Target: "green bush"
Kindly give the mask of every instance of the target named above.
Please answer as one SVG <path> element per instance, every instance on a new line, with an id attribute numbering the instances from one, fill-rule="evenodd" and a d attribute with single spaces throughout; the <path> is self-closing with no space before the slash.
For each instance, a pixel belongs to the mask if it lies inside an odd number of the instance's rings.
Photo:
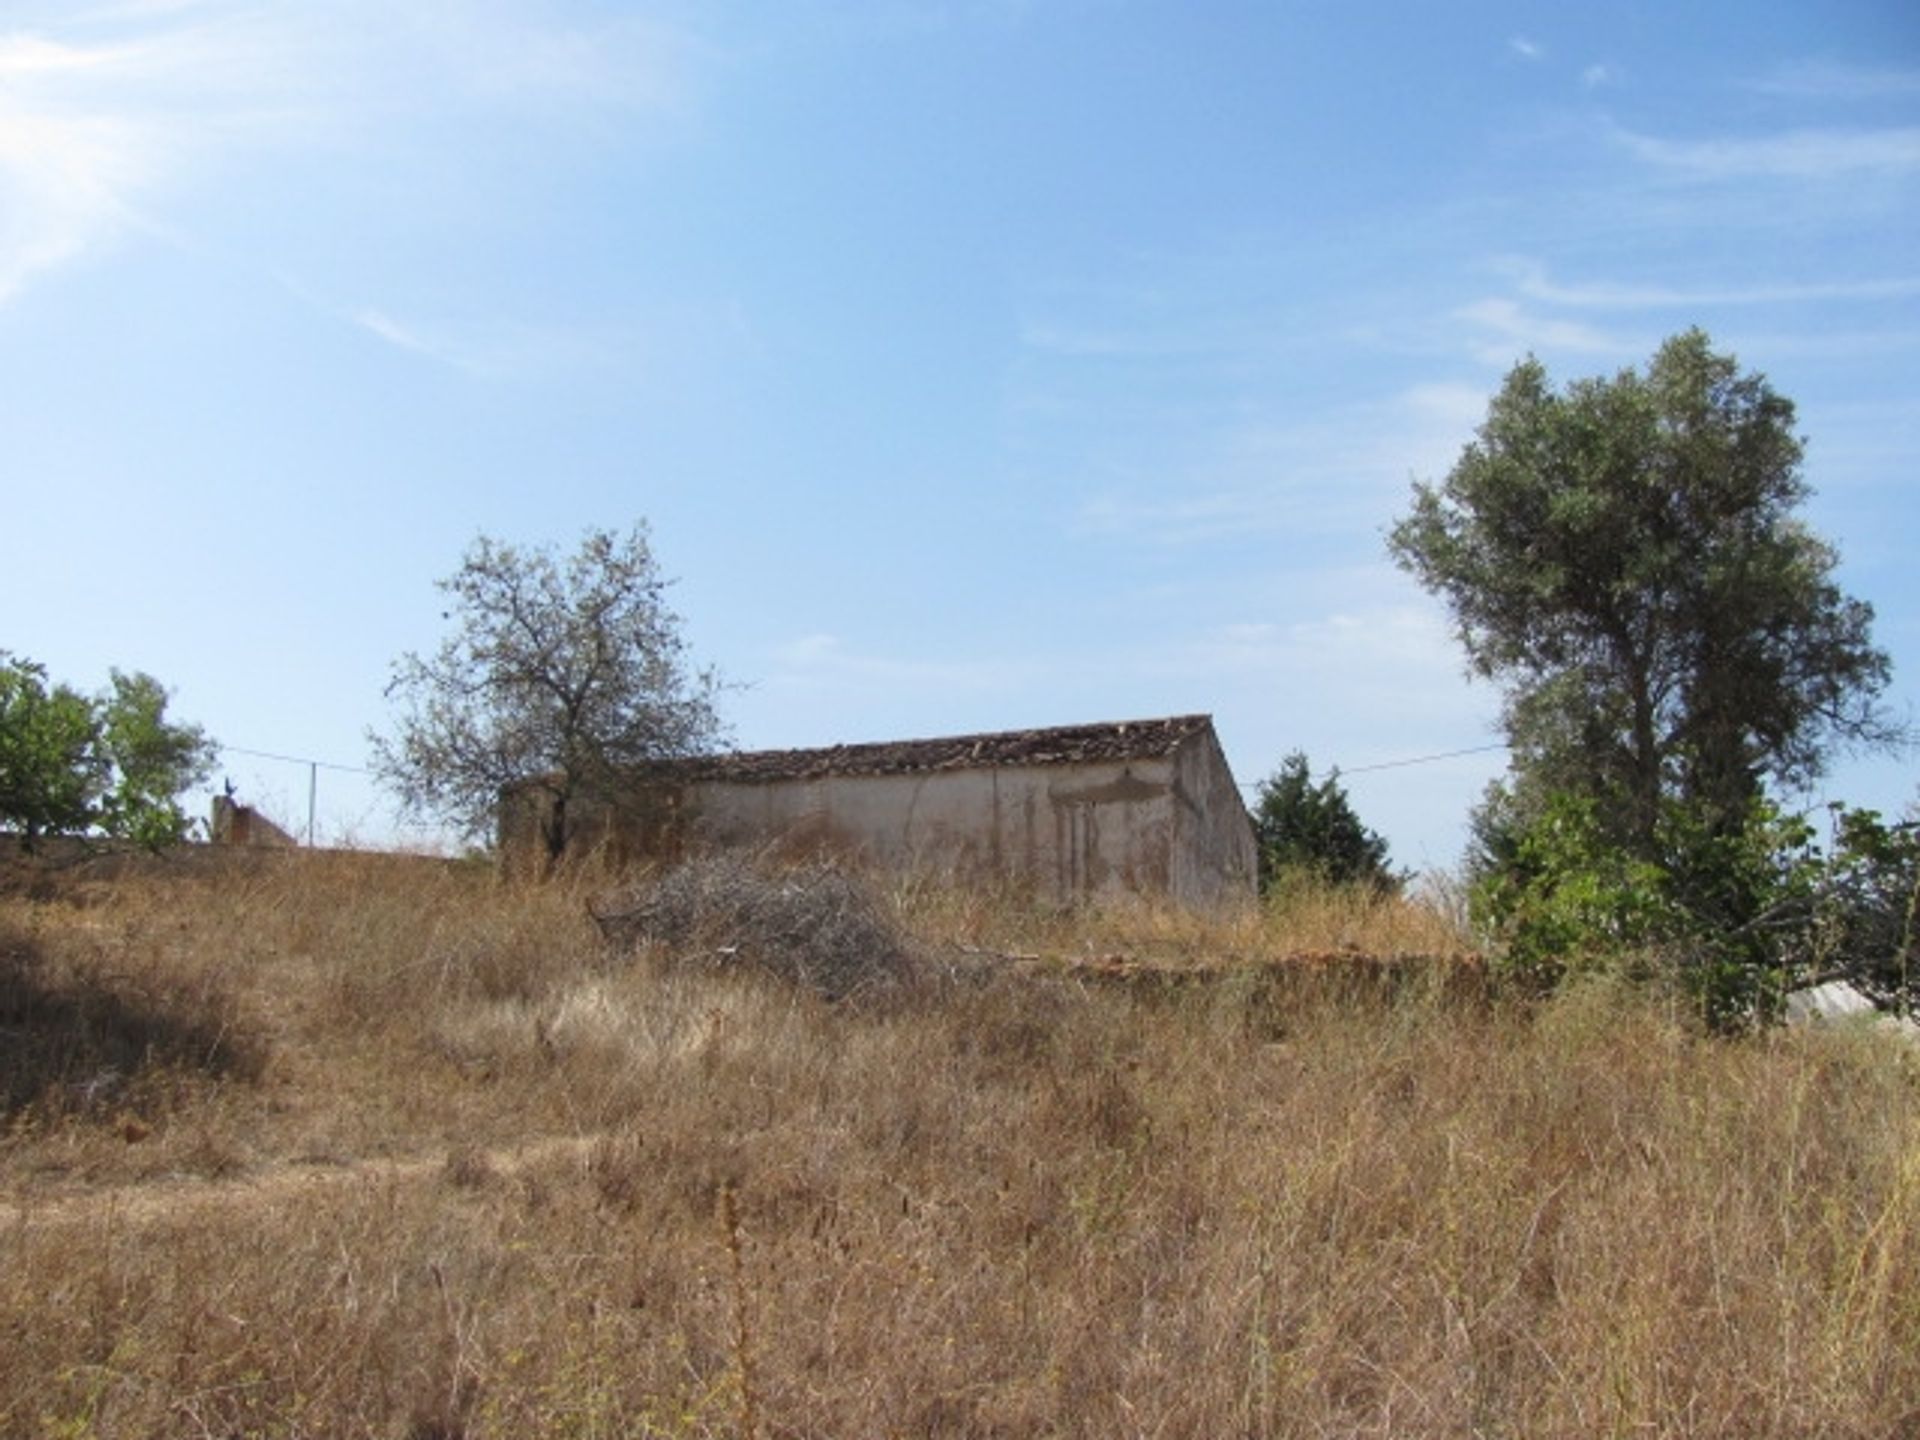
<path id="1" fill-rule="evenodd" d="M 1738 826 L 1712 827 L 1690 808 L 1670 802 L 1659 817 L 1651 853 L 1635 853 L 1609 839 L 1593 800 L 1563 793 L 1552 797 L 1535 817 L 1502 830 L 1471 892 L 1473 921 L 1493 940 L 1508 974 L 1546 989 L 1571 973 L 1609 967 L 1667 976 L 1682 985 L 1714 1028 L 1732 1028 L 1772 1016 L 1789 985 L 1846 974 L 1887 1001 L 1911 993 L 1916 875 L 1920 875 L 1920 835 L 1912 825 L 1887 826 L 1875 812 L 1834 807 L 1832 840 L 1823 848 L 1808 820 L 1758 800 Z"/>

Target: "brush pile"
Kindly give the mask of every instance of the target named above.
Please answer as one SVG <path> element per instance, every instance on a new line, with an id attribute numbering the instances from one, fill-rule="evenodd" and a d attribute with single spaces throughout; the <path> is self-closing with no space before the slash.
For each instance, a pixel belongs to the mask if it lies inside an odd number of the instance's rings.
<path id="1" fill-rule="evenodd" d="M 762 973 L 833 1002 L 870 999 L 897 992 L 920 977 L 922 964 L 893 920 L 859 877 L 830 862 L 778 866 L 741 855 L 721 854 L 691 859 L 589 908 L 605 939 L 622 953 L 643 952 L 657 964 Z"/>

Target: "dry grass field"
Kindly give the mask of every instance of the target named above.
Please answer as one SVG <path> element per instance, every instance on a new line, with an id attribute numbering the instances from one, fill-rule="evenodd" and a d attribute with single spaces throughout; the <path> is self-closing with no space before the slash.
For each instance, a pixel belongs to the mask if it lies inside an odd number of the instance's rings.
<path id="1" fill-rule="evenodd" d="M 1300 892 L 1266 914 L 1212 925 L 1153 910 L 1043 917 L 973 896 L 904 888 L 840 931 L 913 957 L 898 983 L 829 1004 L 701 923 L 641 956 L 603 941 L 585 884 L 510 890 L 461 867 L 315 856 L 228 873 L 12 879 L 0 911 L 0 1435 L 57 1437 L 450 1436 L 1902 1436 L 1920 1431 L 1920 1065 L 1899 1046 L 1845 1031 L 1709 1039 L 1655 999 L 1590 985 L 1541 1004 L 1487 994 L 1464 961 L 1375 965 L 1334 955 L 1455 949 L 1445 917 L 1424 906 Z M 1112 956 L 1207 978 L 1145 984 Z"/>

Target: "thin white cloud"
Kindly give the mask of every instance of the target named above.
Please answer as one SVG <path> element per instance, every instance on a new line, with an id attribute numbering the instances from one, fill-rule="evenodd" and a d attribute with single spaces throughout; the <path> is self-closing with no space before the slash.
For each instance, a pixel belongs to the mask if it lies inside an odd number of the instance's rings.
<path id="1" fill-rule="evenodd" d="M 1775 332 L 1744 330 L 1727 338 L 1742 354 L 1766 355 L 1774 362 L 1790 357 L 1806 360 L 1853 361 L 1911 351 L 1920 346 L 1920 331 L 1910 327 L 1889 327 L 1875 330 L 1808 330 Z"/>
<path id="2" fill-rule="evenodd" d="M 795 638 L 779 646 L 774 653 L 777 661 L 783 668 L 804 669 L 834 660 L 842 649 L 842 642 L 838 636 L 824 632 L 813 632 Z"/>
<path id="3" fill-rule="evenodd" d="M 1437 382 L 1416 385 L 1403 392 L 1399 403 L 1406 413 L 1449 430 L 1476 424 L 1483 415 L 1489 398 L 1488 392 L 1477 386 L 1455 383 Z"/>
<path id="4" fill-rule="evenodd" d="M 1231 541 L 1253 535 L 1285 534 L 1297 538 L 1370 536 L 1390 512 L 1410 476 L 1433 473 L 1450 464 L 1484 415 L 1488 393 L 1476 386 L 1453 383 L 1416 385 L 1381 401 L 1353 406 L 1311 421 L 1288 424 L 1249 423 L 1213 440 L 1210 453 L 1194 458 L 1186 472 L 1157 477 L 1151 488 L 1127 487 L 1093 495 L 1078 509 L 1077 526 L 1081 534 L 1177 547 Z"/>
<path id="5" fill-rule="evenodd" d="M 1404 687 L 1412 674 L 1452 682 L 1461 669 L 1445 617 L 1433 606 L 1414 603 L 1394 603 L 1341 611 L 1293 622 L 1243 621 L 1221 625 L 1182 645 L 1179 663 L 1206 672 L 1294 672 L 1319 678 L 1320 682 Z"/>
<path id="6" fill-rule="evenodd" d="M 1604 63 L 1594 63 L 1587 66 L 1581 73 L 1581 85 L 1587 89 L 1596 89 L 1615 83 L 1617 76 L 1615 71 Z"/>
<path id="7" fill-rule="evenodd" d="M 30 34 L 0 35 L 0 79 L 13 83 L 29 78 L 111 68 L 126 61 L 131 52 L 120 48 L 91 49 L 61 43 Z"/>
<path id="8" fill-rule="evenodd" d="M 704 53 L 691 38 L 662 25 L 625 18 L 587 27 L 541 24 L 508 7 L 390 6 L 369 0 L 332 0 L 309 7 L 262 7 L 244 0 L 150 1 L 97 9 L 44 12 L 35 26 L 0 35 L 0 304 L 41 273 L 121 240 L 132 230 L 173 228 L 147 217 L 170 210 L 188 177 L 250 151 L 389 139 L 408 116 L 462 107 L 558 115 L 638 108 L 666 114 L 686 107 L 687 76 Z"/>
<path id="9" fill-rule="evenodd" d="M 1547 52 L 1543 45 L 1525 36 L 1516 35 L 1509 38 L 1507 43 L 1509 51 L 1524 60 L 1531 62 L 1537 62 L 1544 59 Z"/>
<path id="10" fill-rule="evenodd" d="M 1829 60 L 1807 60 L 1787 64 L 1750 83 L 1750 89 L 1784 98 L 1852 101 L 1911 98 L 1920 95 L 1920 69 L 1853 66 Z"/>
<path id="11" fill-rule="evenodd" d="M 427 355 L 438 355 L 438 350 L 413 331 L 377 309 L 369 307 L 357 311 L 352 317 L 355 324 L 384 341 L 401 349 Z"/>
<path id="12" fill-rule="evenodd" d="M 1559 351 L 1590 355 L 1616 355 L 1634 351 L 1632 343 L 1578 321 L 1550 317 L 1524 308 L 1518 301 L 1504 297 L 1489 297 L 1454 310 L 1453 317 L 1478 329 L 1469 342 L 1475 356 L 1490 363 L 1508 364 L 1525 351 Z"/>
<path id="13" fill-rule="evenodd" d="M 1920 171 L 1920 126 L 1865 130 L 1806 129 L 1752 139 L 1671 140 L 1622 129 L 1614 131 L 1617 141 L 1634 157 L 1658 169 L 1691 178 L 1705 180 L 1776 178 L 1799 180 L 1835 180 L 1866 175 L 1904 175 Z"/>
<path id="14" fill-rule="evenodd" d="M 330 306 L 298 284 L 282 280 L 290 292 L 318 312 L 332 319 L 343 319 L 391 347 L 484 380 L 536 377 L 555 374 L 604 361 L 608 352 L 605 339 L 576 331 L 515 325 L 490 316 L 482 326 L 423 327 L 414 322 L 397 320 L 389 311 L 372 305 L 346 312 Z"/>
<path id="15" fill-rule="evenodd" d="M 1764 284 L 1738 287 L 1684 287 L 1596 282 L 1574 285 L 1554 282 L 1540 263 L 1518 257 L 1502 264 L 1515 275 L 1520 293 L 1530 299 L 1573 308 L 1592 309 L 1687 309 L 1765 305 L 1896 300 L 1920 297 L 1920 276 L 1896 276 L 1867 280 Z"/>
<path id="16" fill-rule="evenodd" d="M 1131 667 L 1152 677 L 1165 693 L 1203 695 L 1234 745 L 1236 772 L 1250 786 L 1289 750 L 1305 749 L 1318 771 L 1333 765 L 1350 768 L 1478 747 L 1489 743 L 1497 701 L 1490 689 L 1466 682 L 1460 652 L 1444 611 L 1413 592 L 1405 578 L 1382 566 L 1374 578 L 1375 602 L 1344 605 L 1294 621 L 1251 619 L 1208 627 L 1131 658 Z M 1438 812 L 1415 789 L 1441 779 L 1429 768 L 1381 773 L 1368 798 L 1370 824 L 1387 822 L 1408 843 L 1423 837 L 1403 859 L 1449 860 L 1455 844 L 1441 841 L 1432 814 L 1461 815 L 1503 759 L 1489 752 L 1452 768 L 1456 801 Z M 1311 696 L 1313 704 L 1274 706 L 1275 696 Z"/>

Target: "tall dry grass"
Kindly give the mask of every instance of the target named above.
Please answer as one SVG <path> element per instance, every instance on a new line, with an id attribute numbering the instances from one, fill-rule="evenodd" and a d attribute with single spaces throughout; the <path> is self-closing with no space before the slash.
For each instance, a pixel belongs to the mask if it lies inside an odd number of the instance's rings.
<path id="1" fill-rule="evenodd" d="M 578 891 L 505 889 L 459 869 L 341 861 L 202 880 L 135 879 L 77 894 L 0 900 L 0 949 L 34 987 L 40 1059 L 10 1079 L 7 1139 L 0 1146 L 0 1433 L 47 1435 L 761 1436 L 1000 1435 L 1907 1435 L 1920 1426 L 1920 1109 L 1912 1054 L 1844 1031 L 1710 1041 L 1642 997 L 1593 985 L 1537 1006 L 1448 1000 L 1442 987 L 1352 990 L 1323 966 L 1290 988 L 1241 978 L 1149 993 L 979 965 L 886 1007 L 831 1005 L 758 976 L 630 963 L 602 947 Z M 1270 914 L 1207 926 L 1161 914 L 1041 917 L 924 893 L 896 898 L 903 923 L 930 948 L 1152 953 L 1174 963 L 1338 948 L 1341 930 L 1306 943 Z M 115 1025 L 71 1019 L 97 993 L 138 1014 L 215 1014 L 244 1066 L 197 1045 L 111 1051 L 125 1082 L 84 1089 Z"/>
<path id="2" fill-rule="evenodd" d="M 1332 884 L 1304 874 L 1291 876 L 1256 903 L 1200 913 L 1158 898 L 1121 899 L 1092 909 L 1038 905 L 1024 893 L 938 885 L 909 878 L 893 882 L 890 899 L 917 933 L 948 944 L 1061 959 L 1110 954 L 1161 966 L 1198 968 L 1342 951 L 1377 956 L 1452 956 L 1472 949 L 1457 910 L 1439 891 L 1425 886 L 1404 897 L 1361 886 Z"/>

